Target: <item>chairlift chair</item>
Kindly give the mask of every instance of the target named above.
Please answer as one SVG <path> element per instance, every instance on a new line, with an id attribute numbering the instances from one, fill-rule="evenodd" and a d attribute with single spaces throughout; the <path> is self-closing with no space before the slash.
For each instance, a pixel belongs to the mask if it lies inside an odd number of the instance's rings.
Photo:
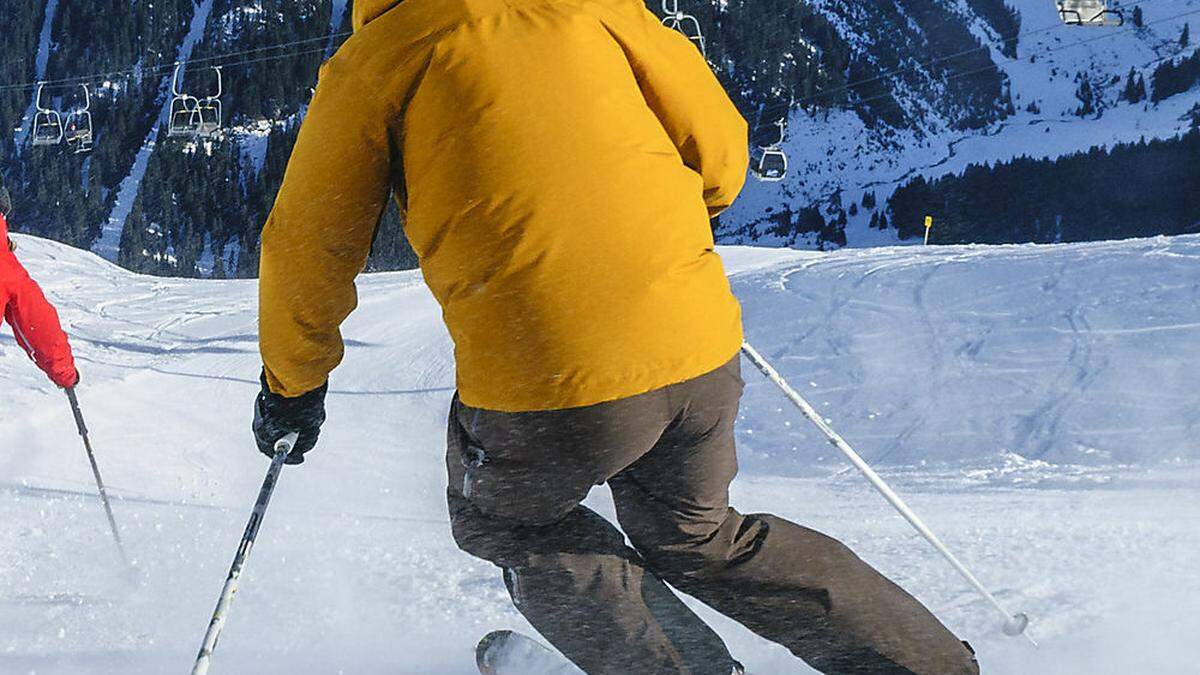
<path id="1" fill-rule="evenodd" d="M 786 177 L 788 169 L 788 159 L 786 153 L 778 148 L 764 148 L 756 168 L 756 177 L 760 180 L 766 182 L 780 182 Z"/>
<path id="2" fill-rule="evenodd" d="M 664 15 L 663 25 L 682 34 L 695 44 L 706 58 L 707 57 L 705 37 L 698 19 L 693 15 L 685 13 L 679 9 L 679 0 L 662 0 L 662 7 Z"/>
<path id="3" fill-rule="evenodd" d="M 1122 10 L 1109 8 L 1103 0 L 1058 0 L 1058 9 L 1061 19 L 1065 24 L 1075 26 L 1090 26 L 1094 27 L 1121 26 L 1124 22 L 1124 16 Z"/>
<path id="4" fill-rule="evenodd" d="M 777 143 L 761 147 L 761 154 L 753 166 L 753 172 L 760 181 L 769 182 L 780 182 L 786 177 L 788 170 L 788 156 L 781 148 L 785 133 L 786 122 L 783 118 L 775 123 L 779 130 L 779 139 Z"/>
<path id="5" fill-rule="evenodd" d="M 64 137 L 64 128 L 61 114 L 56 110 L 45 107 L 42 99 L 45 83 L 39 83 L 35 104 L 36 110 L 33 120 L 33 127 L 31 135 L 31 142 L 33 146 L 38 147 L 52 146 L 61 143 Z"/>
<path id="6" fill-rule="evenodd" d="M 168 137 L 172 138 L 185 137 L 196 137 L 201 127 L 200 100 L 183 92 L 179 86 L 179 76 L 184 64 L 176 63 L 172 83 L 172 93 L 173 97 L 170 105 L 168 123 Z"/>
<path id="7" fill-rule="evenodd" d="M 212 67 L 216 74 L 217 85 L 215 94 L 200 100 L 196 111 L 199 119 L 197 133 L 200 138 L 210 139 L 216 136 L 222 125 L 222 105 L 220 98 L 223 92 L 221 67 Z"/>
<path id="8" fill-rule="evenodd" d="M 193 137 L 197 135 L 200 126 L 199 109 L 199 101 L 193 97 L 185 95 L 173 97 L 170 109 L 168 127 L 168 137 L 172 138 L 185 137 Z"/>
<path id="9" fill-rule="evenodd" d="M 84 107 L 80 109 L 75 109 L 68 115 L 65 130 L 65 140 L 77 155 L 92 151 L 94 139 L 92 116 L 90 109 L 90 92 L 86 84 L 81 84 L 84 94 Z"/>

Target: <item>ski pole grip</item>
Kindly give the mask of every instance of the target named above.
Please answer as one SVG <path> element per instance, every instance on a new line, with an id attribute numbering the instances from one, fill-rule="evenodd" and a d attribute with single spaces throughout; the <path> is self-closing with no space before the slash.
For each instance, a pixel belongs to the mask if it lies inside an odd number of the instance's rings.
<path id="1" fill-rule="evenodd" d="M 285 455 L 289 454 L 296 444 L 298 440 L 298 432 L 291 432 L 286 435 L 275 442 L 274 451 L 277 456 L 281 454 Z"/>

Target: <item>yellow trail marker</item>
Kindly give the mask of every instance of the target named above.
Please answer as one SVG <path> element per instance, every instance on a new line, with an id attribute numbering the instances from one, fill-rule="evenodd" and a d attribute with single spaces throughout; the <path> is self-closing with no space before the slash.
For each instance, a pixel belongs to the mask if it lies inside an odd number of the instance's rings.
<path id="1" fill-rule="evenodd" d="M 925 232 L 924 244 L 928 246 L 930 233 L 933 223 L 933 219 L 931 215 L 926 215 L 924 220 Z"/>

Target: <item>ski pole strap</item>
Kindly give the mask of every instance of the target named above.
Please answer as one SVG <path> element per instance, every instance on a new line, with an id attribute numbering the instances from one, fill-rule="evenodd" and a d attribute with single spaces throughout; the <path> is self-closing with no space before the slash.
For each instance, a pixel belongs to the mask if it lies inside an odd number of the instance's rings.
<path id="1" fill-rule="evenodd" d="M 192 675 L 206 675 L 210 668 L 212 656 L 227 619 L 233 598 L 237 591 L 240 578 L 245 562 L 255 542 L 271 498 L 284 465 L 284 461 L 298 440 L 298 434 L 294 432 L 275 442 L 274 455 L 252 511 L 251 516 L 241 540 L 193 668 Z"/>

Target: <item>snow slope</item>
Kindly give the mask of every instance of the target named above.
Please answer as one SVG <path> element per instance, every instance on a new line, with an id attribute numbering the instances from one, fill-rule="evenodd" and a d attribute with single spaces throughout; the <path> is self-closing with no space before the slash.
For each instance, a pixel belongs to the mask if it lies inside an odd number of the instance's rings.
<path id="1" fill-rule="evenodd" d="M 987 673 L 1194 673 L 1192 638 L 1200 628 L 1200 470 L 1196 427 L 1200 419 L 1200 236 L 1087 245 L 850 250 L 828 254 L 747 248 L 722 249 L 745 310 L 748 335 L 866 456 L 890 465 L 884 473 L 1005 602 L 1031 613 L 1040 651 L 999 634 L 988 610 L 861 480 L 851 475 L 773 389 L 750 370 L 739 433 L 744 470 L 734 487 L 735 503 L 745 510 L 772 510 L 837 536 L 918 595 L 979 651 Z M 137 559 L 137 584 L 121 574 L 65 399 L 36 373 L 9 336 L 0 341 L 0 673 L 175 673 L 189 668 L 266 465 L 249 440 L 248 418 L 257 372 L 254 282 L 175 280 L 132 275 L 91 254 L 19 235 L 19 254 L 59 306 L 82 365 L 81 399 L 128 547 Z M 345 364 L 332 377 L 327 428 L 309 463 L 285 472 L 214 663 L 219 673 L 470 673 L 473 641 L 492 628 L 526 626 L 508 603 L 495 569 L 454 549 L 442 500 L 444 415 L 454 381 L 450 345 L 436 305 L 416 273 L 368 275 L 360 281 L 360 306 L 343 331 L 350 341 Z M 755 675 L 811 672 L 780 649 L 700 607 Z M 612 513 L 603 489 L 590 500 L 602 513 Z"/>

